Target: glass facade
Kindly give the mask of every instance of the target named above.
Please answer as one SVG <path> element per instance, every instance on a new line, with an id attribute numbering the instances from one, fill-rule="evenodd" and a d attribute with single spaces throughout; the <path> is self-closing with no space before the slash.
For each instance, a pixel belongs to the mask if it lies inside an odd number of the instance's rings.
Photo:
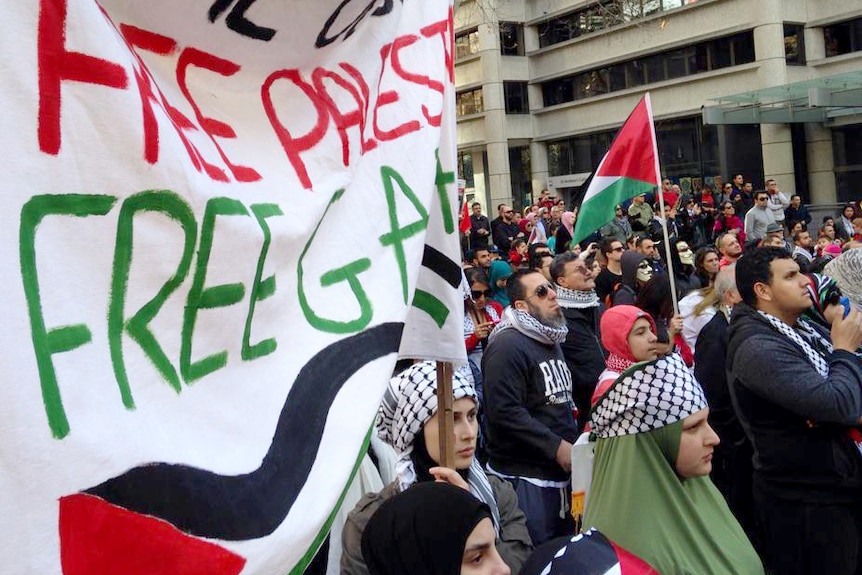
<path id="1" fill-rule="evenodd" d="M 737 34 L 633 60 L 548 81 L 541 84 L 544 106 L 551 106 L 587 98 L 616 91 L 697 74 L 708 71 L 753 62 L 755 58 L 753 33 L 748 31 Z"/>
<path id="2" fill-rule="evenodd" d="M 556 17 L 538 25 L 539 40 L 540 48 L 567 41 L 578 37 L 649 16 L 658 12 L 670 10 L 689 4 L 693 4 L 697 0 L 608 0 Z"/>
<path id="3" fill-rule="evenodd" d="M 455 58 L 459 59 L 478 54 L 480 48 L 479 43 L 479 33 L 477 28 L 457 34 L 455 37 Z"/>
<path id="4" fill-rule="evenodd" d="M 832 128 L 833 150 L 838 201 L 845 201 L 858 200 L 862 195 L 862 125 L 858 124 L 850 126 Z"/>
<path id="5" fill-rule="evenodd" d="M 763 187 L 762 158 L 760 130 L 758 125 L 704 126 L 700 116 L 693 117 L 655 121 L 660 164 L 664 177 L 669 177 L 681 186 L 684 191 L 700 191 L 704 186 L 714 187 L 716 177 L 726 177 L 731 173 L 742 173 L 758 187 Z M 549 142 L 547 147 L 550 177 L 594 171 L 609 148 L 617 130 L 606 131 Z"/>
<path id="6" fill-rule="evenodd" d="M 511 22 L 500 22 L 499 27 L 500 31 L 501 53 L 504 56 L 524 56 L 523 24 Z"/>
<path id="7" fill-rule="evenodd" d="M 483 90 L 481 87 L 475 89 L 456 93 L 456 113 L 457 117 L 480 113 L 484 111 L 483 94 Z"/>
<path id="8" fill-rule="evenodd" d="M 473 165 L 472 152 L 468 151 L 458 151 L 458 175 L 459 179 L 465 179 L 465 188 L 474 188 L 475 186 Z"/>
<path id="9" fill-rule="evenodd" d="M 804 24 L 798 24 L 784 23 L 784 38 L 785 58 L 787 65 L 805 65 L 804 34 Z"/>
<path id="10" fill-rule="evenodd" d="M 842 22 L 826 26 L 823 29 L 826 52 L 826 56 L 830 57 L 855 52 L 862 50 L 862 18 L 858 18 L 851 20 Z"/>
<path id="11" fill-rule="evenodd" d="M 510 177 L 512 190 L 513 204 L 515 209 L 520 210 L 531 203 L 532 180 L 530 150 L 529 146 L 509 146 L 509 155 Z"/>
<path id="12" fill-rule="evenodd" d="M 506 81 L 503 83 L 505 107 L 506 114 L 529 114 L 529 108 L 527 82 Z"/>

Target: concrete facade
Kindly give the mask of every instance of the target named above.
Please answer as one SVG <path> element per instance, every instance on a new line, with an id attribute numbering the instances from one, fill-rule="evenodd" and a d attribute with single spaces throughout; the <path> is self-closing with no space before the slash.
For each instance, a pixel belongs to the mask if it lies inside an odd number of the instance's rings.
<path id="1" fill-rule="evenodd" d="M 828 58 L 826 54 L 823 27 L 862 17 L 862 0 L 685 0 L 685 4 L 542 47 L 539 35 L 543 25 L 551 19 L 594 6 L 608 7 L 612 0 L 464 0 L 457 3 L 455 15 L 456 38 L 477 29 L 479 51 L 455 59 L 455 84 L 458 92 L 482 87 L 485 111 L 458 118 L 458 149 L 472 159 L 474 186 L 467 190 L 494 218 L 498 202 L 518 203 L 548 186 L 551 177 L 571 175 L 552 172 L 547 143 L 618 129 L 645 92 L 650 91 L 656 123 L 676 119 L 695 119 L 700 123 L 701 107 L 714 105 L 716 98 L 828 76 L 862 70 L 862 49 Z M 545 106 L 542 83 L 644 57 L 665 54 L 694 44 L 750 31 L 755 48 L 752 61 Z M 804 158 L 806 193 L 809 203 L 832 204 L 838 202 L 831 123 L 808 123 L 794 133 L 790 124 L 764 124 L 759 124 L 761 164 L 754 180 L 777 179 L 785 192 L 795 192 L 800 158 Z M 509 151 L 514 147 L 529 148 L 530 190 L 513 190 Z M 784 23 L 804 25 L 805 62 L 801 66 L 786 62 Z M 529 113 L 507 114 L 503 86 L 506 81 L 527 82 Z M 733 133 L 718 128 L 716 158 L 700 158 L 701 164 L 733 169 Z M 519 55 L 501 55 L 500 21 L 523 24 L 523 46 Z M 841 117 L 843 125 L 862 124 L 862 114 Z"/>

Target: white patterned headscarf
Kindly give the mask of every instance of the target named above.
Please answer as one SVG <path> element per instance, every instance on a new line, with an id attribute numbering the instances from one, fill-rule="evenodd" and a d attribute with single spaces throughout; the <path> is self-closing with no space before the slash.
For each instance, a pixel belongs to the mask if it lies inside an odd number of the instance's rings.
<path id="1" fill-rule="evenodd" d="M 436 413 L 438 408 L 436 363 L 429 361 L 414 364 L 404 371 L 391 379 L 378 411 L 376 425 L 378 436 L 395 449 L 399 458 L 396 464 L 396 473 L 402 491 L 417 481 L 411 455 L 416 437 L 430 418 Z M 469 469 L 468 478 L 471 493 L 490 507 L 495 529 L 499 535 L 500 517 L 498 507 L 487 477 L 478 461 L 474 458 Z M 469 397 L 478 404 L 478 397 L 474 387 L 472 373 L 468 366 L 463 366 L 454 372 L 452 381 L 454 400 Z"/>
<path id="2" fill-rule="evenodd" d="M 416 436 L 426 423 L 438 411 L 436 363 L 428 360 L 414 364 L 391 379 L 380 406 L 376 421 L 377 434 L 382 440 L 391 445 L 400 456 L 410 453 Z M 453 373 L 453 383 L 454 400 L 469 397 L 478 403 L 478 397 L 472 382 L 472 375 L 462 368 Z"/>
<path id="3" fill-rule="evenodd" d="M 703 390 L 679 355 L 674 353 L 648 363 L 636 364 L 623 373 L 599 400 L 593 409 L 592 426 L 598 438 L 605 438 L 636 434 L 661 428 L 681 420 L 708 406 Z"/>

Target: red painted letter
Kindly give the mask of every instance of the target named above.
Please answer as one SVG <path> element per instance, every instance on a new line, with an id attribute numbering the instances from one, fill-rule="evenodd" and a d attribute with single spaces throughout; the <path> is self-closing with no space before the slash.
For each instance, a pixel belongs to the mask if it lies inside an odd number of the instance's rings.
<path id="1" fill-rule="evenodd" d="M 64 80 L 95 84 L 120 89 L 127 88 L 127 76 L 124 68 L 118 64 L 102 59 L 76 52 L 67 51 L 65 47 L 65 34 L 67 10 L 67 0 L 40 0 L 37 49 L 39 82 L 39 115 L 38 135 L 40 150 L 46 153 L 55 155 L 59 152 L 61 144 L 61 85 Z"/>
<path id="2" fill-rule="evenodd" d="M 274 71 L 266 80 L 261 89 L 262 100 L 267 116 L 289 159 L 303 187 L 310 190 L 312 186 L 306 167 L 301 157 L 301 152 L 307 151 L 318 143 L 325 135 L 329 119 L 329 115 L 326 104 L 315 91 L 313 86 L 304 81 L 297 69 Z M 314 127 L 305 135 L 295 138 L 290 133 L 279 120 L 272 101 L 271 89 L 274 83 L 280 79 L 288 80 L 301 89 L 315 107 L 317 118 Z"/>
<path id="3" fill-rule="evenodd" d="M 225 76 L 231 76 L 239 71 L 240 67 L 234 63 L 194 48 L 185 48 L 181 54 L 177 63 L 177 79 L 179 87 L 193 109 L 197 120 L 204 132 L 206 132 L 212 141 L 223 161 L 228 166 L 236 180 L 242 182 L 249 182 L 261 180 L 260 174 L 253 168 L 232 164 L 215 138 L 235 138 L 236 134 L 232 127 L 225 123 L 203 115 L 198 105 L 192 97 L 186 82 L 186 74 L 189 66 L 195 66 L 210 70 Z M 216 168 L 222 177 L 216 177 L 213 179 L 227 181 L 226 177 L 222 171 Z M 212 176 L 210 169 L 206 170 Z"/>

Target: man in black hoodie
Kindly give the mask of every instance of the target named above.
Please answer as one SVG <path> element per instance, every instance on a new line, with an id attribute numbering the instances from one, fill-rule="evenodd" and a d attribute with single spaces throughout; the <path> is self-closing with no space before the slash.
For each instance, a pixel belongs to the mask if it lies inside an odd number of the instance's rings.
<path id="1" fill-rule="evenodd" d="M 854 309 L 845 319 L 835 319 L 829 335 L 801 316 L 812 304 L 807 291 L 808 280 L 786 250 L 779 248 L 759 248 L 744 254 L 736 264 L 736 281 L 743 302 L 733 308 L 729 331 L 728 354 L 728 383 L 735 412 L 754 449 L 753 480 L 755 508 L 764 530 L 764 548 L 768 568 L 776 575 L 826 573 L 851 575 L 862 570 L 862 469 L 858 427 L 862 422 L 862 365 L 854 352 L 862 343 L 862 313 Z"/>
<path id="2" fill-rule="evenodd" d="M 507 281 L 507 292 L 511 303 L 489 338 L 482 362 L 488 433 L 488 471 L 511 482 L 517 494 L 534 546 L 553 538 L 572 532 L 574 526 L 570 512 L 571 447 L 577 436 L 577 425 L 573 416 L 572 379 L 560 346 L 567 334 L 566 320 L 558 303 L 554 288 L 537 269 L 517 270 Z"/>
<path id="3" fill-rule="evenodd" d="M 611 305 L 634 305 L 640 288 L 650 280 L 654 272 L 652 265 L 652 261 L 641 253 L 634 251 L 628 251 L 623 254 L 621 259 L 622 281 L 621 287 L 611 296 Z"/>

